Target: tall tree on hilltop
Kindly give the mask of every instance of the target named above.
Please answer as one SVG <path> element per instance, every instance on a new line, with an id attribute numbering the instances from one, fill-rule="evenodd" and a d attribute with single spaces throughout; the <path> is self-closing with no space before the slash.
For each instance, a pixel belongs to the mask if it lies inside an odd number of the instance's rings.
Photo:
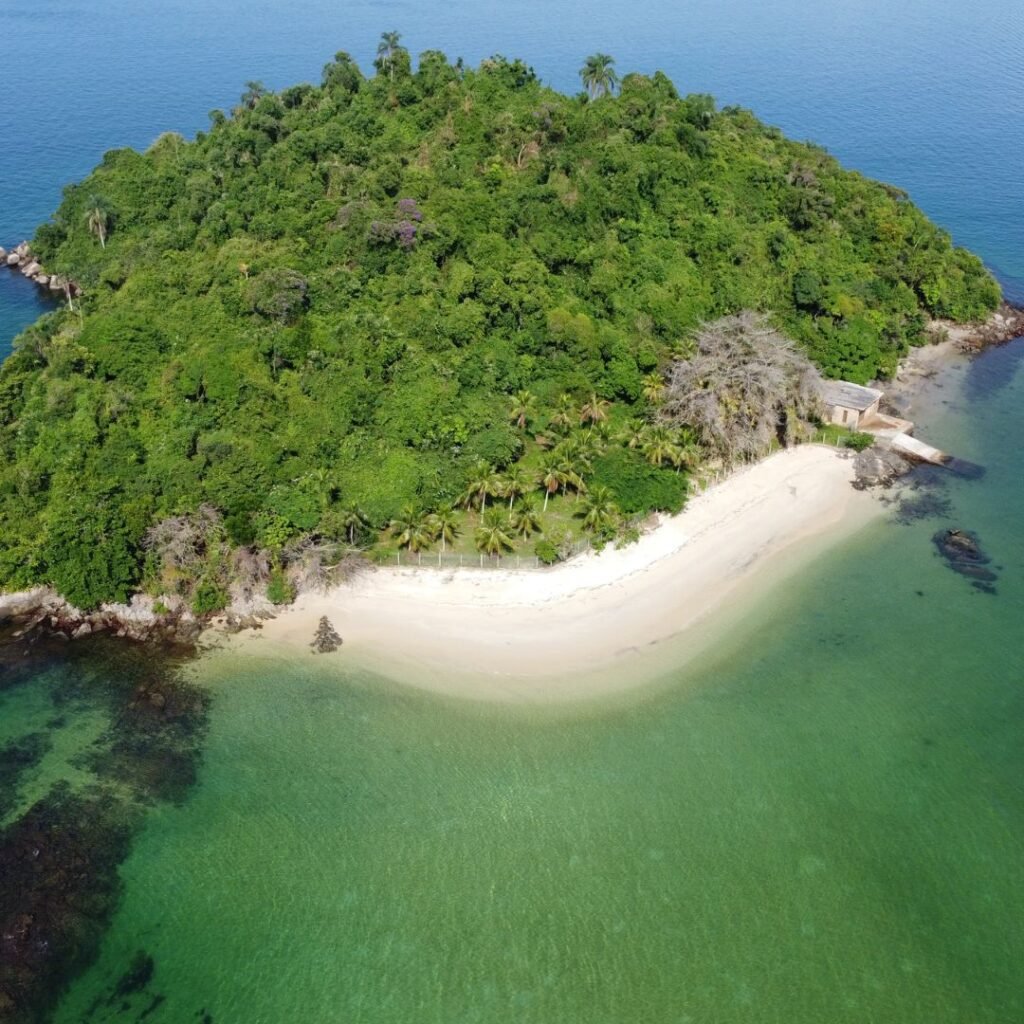
<path id="1" fill-rule="evenodd" d="M 599 52 L 587 58 L 579 73 L 591 101 L 613 93 L 619 83 L 619 79 L 613 67 L 615 62 L 611 56 Z"/>
<path id="2" fill-rule="evenodd" d="M 383 32 L 377 49 L 377 55 L 382 67 L 388 68 L 390 80 L 394 81 L 394 59 L 397 52 L 401 49 L 400 42 L 401 36 L 398 31 Z"/>
<path id="3" fill-rule="evenodd" d="M 245 91 L 241 97 L 241 102 L 244 108 L 252 110 L 257 105 L 259 101 L 268 91 L 261 81 L 250 81 L 245 83 Z"/>

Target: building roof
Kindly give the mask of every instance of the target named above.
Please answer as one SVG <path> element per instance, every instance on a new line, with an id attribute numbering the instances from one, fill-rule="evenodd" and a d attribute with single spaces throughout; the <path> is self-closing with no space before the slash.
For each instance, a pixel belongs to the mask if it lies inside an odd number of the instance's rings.
<path id="1" fill-rule="evenodd" d="M 875 389 L 866 387 L 845 381 L 824 381 L 822 388 L 822 399 L 828 406 L 839 406 L 860 411 L 864 411 L 883 396 L 883 392 Z"/>

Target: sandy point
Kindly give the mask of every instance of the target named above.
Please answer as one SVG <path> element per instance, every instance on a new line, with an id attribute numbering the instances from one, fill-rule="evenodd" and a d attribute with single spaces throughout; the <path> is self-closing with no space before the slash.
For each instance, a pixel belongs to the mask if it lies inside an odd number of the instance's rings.
<path id="1" fill-rule="evenodd" d="M 258 632 L 239 635 L 229 645 L 230 652 L 319 659 L 336 665 L 368 669 L 408 684 L 474 699 L 554 701 L 593 696 L 646 684 L 704 649 L 715 625 L 756 593 L 768 593 L 806 561 L 882 514 L 878 500 L 853 488 L 853 465 L 849 453 L 809 444 L 772 455 L 691 500 L 681 515 L 665 519 L 633 545 L 584 555 L 545 571 L 403 568 L 379 569 L 323 594 L 308 594 Z M 327 616 L 345 640 L 340 652 L 315 656 L 308 647 L 320 616 Z"/>

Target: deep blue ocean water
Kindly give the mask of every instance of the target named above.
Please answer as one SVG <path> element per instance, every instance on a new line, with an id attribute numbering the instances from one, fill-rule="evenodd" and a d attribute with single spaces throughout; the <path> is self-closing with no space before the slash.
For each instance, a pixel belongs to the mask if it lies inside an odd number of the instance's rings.
<path id="1" fill-rule="evenodd" d="M 982 480 L 941 478 L 938 515 L 903 527 L 881 522 L 792 581 L 705 664 L 700 678 L 629 707 L 544 718 L 452 704 L 343 674 L 333 663 L 267 656 L 244 667 L 204 662 L 214 696 L 203 765 L 186 801 L 146 803 L 147 820 L 120 872 L 125 887 L 92 967 L 74 982 L 57 1012 L 57 1021 L 366 1024 L 704 1024 L 1017 1024 L 1024 1019 L 1024 742 L 1024 642 L 1024 454 L 1013 443 L 1023 427 L 1022 341 L 950 370 L 918 403 L 914 415 L 927 439 L 986 468 Z M 209 109 L 230 107 L 252 77 L 274 88 L 314 79 L 335 50 L 348 49 L 368 71 L 379 32 L 397 27 L 413 53 L 432 47 L 473 62 L 495 52 L 524 57 L 550 85 L 572 91 L 584 56 L 599 49 L 614 54 L 620 72 L 665 70 L 680 88 L 748 107 L 792 136 L 822 143 L 851 167 L 898 185 L 997 272 L 1008 295 L 1024 301 L 1024 7 L 1019 0 L 709 0 L 633 2 L 246 2 L 42 0 L 0 7 L 0 246 L 19 242 L 58 205 L 62 185 L 87 173 L 106 149 L 205 128 Z M 44 736 L 46 755 L 19 774 L 16 797 L 24 808 L 60 780 L 82 788 L 111 777 L 95 764 L 97 737 L 120 750 L 118 693 L 143 669 L 55 651 L 14 685 L 0 647 L 0 744 Z M 949 524 L 977 529 L 999 572 L 998 594 L 979 593 L 937 559 L 930 536 Z M 31 284 L 0 269 L 0 350 L 45 307 Z M 129 748 L 131 778 L 148 783 L 146 744 Z M 152 979 L 125 991 L 141 954 L 151 957 Z M 154 759 L 156 781 L 190 765 Z"/>

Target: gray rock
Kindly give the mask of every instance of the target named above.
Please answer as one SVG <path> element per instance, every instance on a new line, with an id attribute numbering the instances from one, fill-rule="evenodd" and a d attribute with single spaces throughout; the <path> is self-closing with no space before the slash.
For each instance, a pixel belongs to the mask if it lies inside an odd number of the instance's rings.
<path id="1" fill-rule="evenodd" d="M 42 287 L 47 287 L 50 279 L 48 275 L 44 273 L 42 273 L 35 276 L 36 283 Z"/>
<path id="2" fill-rule="evenodd" d="M 6 256 L 6 264 L 9 266 L 15 266 L 19 263 L 20 259 L 19 255 L 15 251 Z"/>
<path id="3" fill-rule="evenodd" d="M 33 277 L 42 272 L 42 268 L 40 264 L 33 259 L 26 263 L 21 268 L 21 273 L 27 277 Z"/>

